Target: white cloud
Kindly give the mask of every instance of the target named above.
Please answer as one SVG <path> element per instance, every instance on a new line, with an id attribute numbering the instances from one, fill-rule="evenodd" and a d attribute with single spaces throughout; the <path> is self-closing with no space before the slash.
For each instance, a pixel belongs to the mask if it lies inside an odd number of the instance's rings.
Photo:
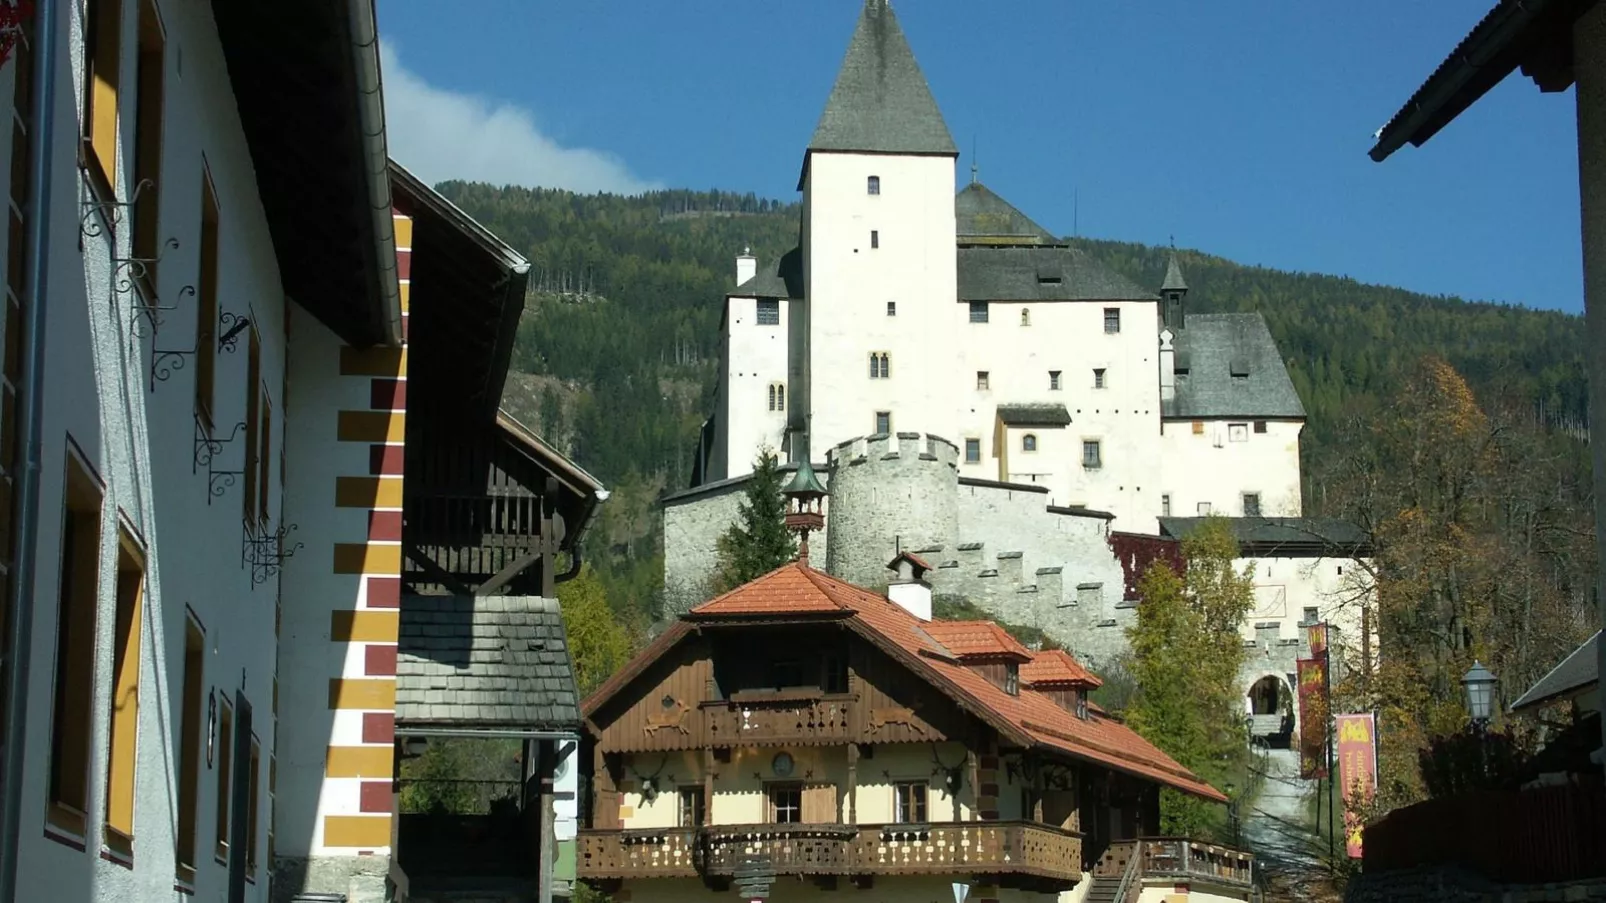
<path id="1" fill-rule="evenodd" d="M 381 53 L 389 154 L 429 185 L 450 179 L 570 189 L 581 193 L 602 192 L 634 194 L 660 187 L 633 174 L 622 160 L 607 152 L 585 148 L 564 147 L 539 131 L 532 113 L 513 104 L 434 87 L 402 64 L 395 49 L 382 44 Z"/>

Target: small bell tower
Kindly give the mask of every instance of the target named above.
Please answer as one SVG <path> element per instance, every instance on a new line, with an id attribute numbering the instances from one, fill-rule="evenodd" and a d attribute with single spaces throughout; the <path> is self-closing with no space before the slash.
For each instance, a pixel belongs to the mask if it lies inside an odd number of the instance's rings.
<path id="1" fill-rule="evenodd" d="M 1185 299 L 1189 289 L 1183 277 L 1173 243 L 1171 250 L 1166 276 L 1161 288 L 1162 304 L 1162 324 L 1175 335 L 1185 327 Z"/>
<path id="2" fill-rule="evenodd" d="M 808 538 L 810 533 L 823 530 L 825 525 L 823 502 L 828 492 L 819 482 L 810 464 L 806 459 L 800 461 L 792 480 L 783 491 L 786 507 L 784 522 L 787 529 L 799 535 L 798 562 L 805 566 L 809 566 L 809 553 Z"/>

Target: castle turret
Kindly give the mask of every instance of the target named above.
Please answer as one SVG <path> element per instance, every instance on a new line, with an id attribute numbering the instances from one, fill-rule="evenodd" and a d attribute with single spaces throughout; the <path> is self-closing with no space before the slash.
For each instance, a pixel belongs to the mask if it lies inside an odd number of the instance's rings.
<path id="1" fill-rule="evenodd" d="M 828 453 L 831 465 L 826 568 L 831 575 L 866 587 L 887 581 L 887 562 L 903 551 L 935 557 L 938 551 L 955 546 L 958 527 L 958 448 L 947 439 L 918 433 L 899 433 L 858 438 L 839 444 Z"/>

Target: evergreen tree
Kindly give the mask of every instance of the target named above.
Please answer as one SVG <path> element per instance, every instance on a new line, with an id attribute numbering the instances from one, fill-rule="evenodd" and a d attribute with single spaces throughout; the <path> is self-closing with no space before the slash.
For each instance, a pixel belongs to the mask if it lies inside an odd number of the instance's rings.
<path id="1" fill-rule="evenodd" d="M 740 504 L 738 519 L 718 541 L 719 561 L 715 578 L 715 591 L 724 592 L 750 581 L 792 560 L 795 552 L 794 540 L 784 525 L 785 505 L 777 457 L 767 448 L 760 451 L 745 490 L 745 500 Z"/>

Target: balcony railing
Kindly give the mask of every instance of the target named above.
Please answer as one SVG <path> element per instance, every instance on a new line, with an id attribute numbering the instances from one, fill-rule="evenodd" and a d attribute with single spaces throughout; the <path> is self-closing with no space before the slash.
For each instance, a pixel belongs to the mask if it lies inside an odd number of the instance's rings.
<path id="1" fill-rule="evenodd" d="M 837 744 L 851 740 L 851 711 L 855 701 L 848 695 L 808 695 L 776 694 L 771 697 L 753 696 L 702 703 L 709 745 L 716 746 L 775 743 Z"/>
<path id="2" fill-rule="evenodd" d="M 777 875 L 859 875 L 1016 874 L 1062 882 L 1068 887 L 1081 878 L 1082 836 L 1037 822 L 990 821 L 917 825 L 763 824 L 645 830 L 581 831 L 579 876 L 589 879 L 676 877 L 732 877 L 742 868 L 760 867 Z"/>
<path id="3" fill-rule="evenodd" d="M 1208 880 L 1228 884 L 1248 886 L 1253 882 L 1253 855 L 1247 852 L 1217 845 L 1181 838 L 1141 838 L 1137 843 L 1140 860 L 1138 867 L 1143 878 L 1174 876 Z"/>

